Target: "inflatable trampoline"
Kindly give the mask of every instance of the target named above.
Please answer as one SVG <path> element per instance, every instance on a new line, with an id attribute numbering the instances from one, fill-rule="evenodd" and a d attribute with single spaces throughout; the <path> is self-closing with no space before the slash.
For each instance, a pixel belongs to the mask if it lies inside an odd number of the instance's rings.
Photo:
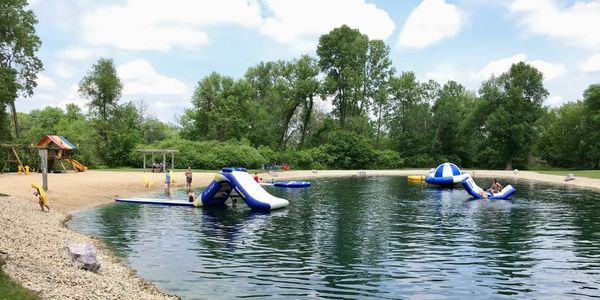
<path id="1" fill-rule="evenodd" d="M 503 188 L 499 193 L 492 194 L 491 192 L 486 191 L 480 187 L 476 184 L 471 176 L 467 175 L 466 174 L 466 178 L 462 182 L 465 189 L 473 198 L 478 199 L 506 199 L 515 193 L 516 189 L 512 185 L 508 185 Z"/>
<path id="2" fill-rule="evenodd" d="M 277 187 L 296 188 L 310 187 L 311 185 L 311 183 L 306 181 L 279 181 L 272 184 Z"/>
<path id="3" fill-rule="evenodd" d="M 461 183 L 465 179 L 465 175 L 461 171 L 455 164 L 451 163 L 443 163 L 438 166 L 433 172 L 429 174 L 425 177 L 425 181 L 430 184 L 438 185 L 443 186 L 450 187 L 457 183 Z"/>

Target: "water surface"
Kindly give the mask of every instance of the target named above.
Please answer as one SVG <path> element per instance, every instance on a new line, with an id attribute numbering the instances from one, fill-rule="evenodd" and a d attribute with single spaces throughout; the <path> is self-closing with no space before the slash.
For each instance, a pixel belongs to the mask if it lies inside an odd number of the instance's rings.
<path id="1" fill-rule="evenodd" d="M 78 213 L 69 224 L 73 228 L 99 237 L 142 276 L 154 282 L 163 290 L 190 299 L 229 299 L 237 297 L 267 299 L 343 298 L 348 299 L 387 299 L 410 298 L 427 299 L 454 298 L 600 298 L 600 194 L 592 191 L 523 181 L 509 182 L 518 188 L 511 201 L 497 200 L 468 201 L 469 197 L 463 189 L 435 189 L 407 183 L 406 177 L 368 177 L 364 178 L 326 178 L 314 180 L 311 189 L 266 188 L 273 194 L 290 200 L 289 208 L 269 213 L 252 212 L 242 201 L 234 207 L 206 209 L 118 203 Z M 482 186 L 490 180 L 475 180 Z M 184 199 L 183 193 L 173 195 Z"/>

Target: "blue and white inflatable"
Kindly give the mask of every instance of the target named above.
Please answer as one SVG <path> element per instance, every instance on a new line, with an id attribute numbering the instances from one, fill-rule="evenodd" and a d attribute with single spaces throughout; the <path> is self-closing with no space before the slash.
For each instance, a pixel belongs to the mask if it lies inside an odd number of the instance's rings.
<path id="1" fill-rule="evenodd" d="M 208 207 L 215 206 L 222 206 L 229 197 L 241 197 L 249 207 L 255 210 L 271 210 L 285 207 L 289 205 L 289 200 L 276 197 L 270 194 L 261 187 L 247 172 L 246 168 L 222 168 L 221 172 L 215 175 L 214 179 L 196 201 L 201 201 L 203 205 L 195 205 Z"/>
<path id="2" fill-rule="evenodd" d="M 508 185 L 503 188 L 499 193 L 492 193 L 483 189 L 476 184 L 471 176 L 467 174 L 465 179 L 462 182 L 465 189 L 474 199 L 506 199 L 515 193 L 516 189 L 512 185 Z"/>
<path id="3" fill-rule="evenodd" d="M 425 178 L 425 181 L 430 184 L 450 187 L 457 183 L 459 183 L 463 181 L 465 177 L 459 168 L 455 164 L 451 163 L 443 163 L 438 166 L 433 172 L 428 174 Z"/>
<path id="4" fill-rule="evenodd" d="M 311 185 L 311 183 L 306 181 L 277 181 L 279 182 L 274 182 L 273 185 L 277 187 L 294 188 L 299 188 L 310 187 Z"/>

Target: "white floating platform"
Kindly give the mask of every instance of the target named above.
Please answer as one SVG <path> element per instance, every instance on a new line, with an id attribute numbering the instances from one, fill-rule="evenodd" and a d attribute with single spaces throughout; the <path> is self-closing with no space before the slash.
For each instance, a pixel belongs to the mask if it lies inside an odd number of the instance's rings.
<path id="1" fill-rule="evenodd" d="M 183 206 L 194 207 L 194 203 L 184 200 L 179 200 L 159 198 L 116 198 L 115 201 L 118 202 L 130 203 L 145 204 L 163 205 L 176 206 Z"/>

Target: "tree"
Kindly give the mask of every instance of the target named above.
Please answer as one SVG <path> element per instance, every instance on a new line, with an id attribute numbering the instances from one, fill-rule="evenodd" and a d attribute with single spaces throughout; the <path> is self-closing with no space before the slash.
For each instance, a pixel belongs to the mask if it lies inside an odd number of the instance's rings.
<path id="1" fill-rule="evenodd" d="M 79 87 L 80 96 L 90 101 L 89 106 L 92 113 L 103 121 L 107 121 L 115 108 L 118 106 L 118 102 L 121 96 L 123 86 L 118 76 L 112 59 L 100 58 L 97 63 L 93 65 L 91 70 L 87 74 L 80 82 Z"/>
<path id="2" fill-rule="evenodd" d="M 19 129 L 15 104 L 17 94 L 15 90 L 25 97 L 29 97 L 33 94 L 33 90 L 37 85 L 36 80 L 38 72 L 42 71 L 43 65 L 41 61 L 36 55 L 41 45 L 41 41 L 35 31 L 35 25 L 38 21 L 35 15 L 32 11 L 25 8 L 27 4 L 26 0 L 4 0 L 0 2 L 0 75 L 1 79 L 0 84 L 0 108 L 4 109 L 4 105 L 9 105 L 11 109 L 15 133 L 15 137 L 19 138 Z"/>
<path id="3" fill-rule="evenodd" d="M 6 108 L 16 99 L 17 95 L 18 86 L 16 80 L 16 73 L 13 69 L 4 67 L 0 67 L 0 140 L 8 140 L 10 136 L 10 122 L 8 122 L 8 117 L 6 113 Z"/>
<path id="4" fill-rule="evenodd" d="M 506 170 L 513 169 L 513 160 L 517 159 L 521 162 L 526 162 L 531 149 L 533 139 L 536 135 L 535 125 L 542 112 L 542 104 L 548 93 L 543 84 L 543 74 L 535 68 L 525 63 L 513 64 L 509 70 L 498 77 L 493 77 L 483 83 L 479 91 L 489 113 L 485 125 L 485 129 L 489 136 L 488 142 L 497 149 L 498 153 L 505 163 Z"/>
<path id="5" fill-rule="evenodd" d="M 584 118 L 584 131 L 586 134 L 584 141 L 584 148 L 586 151 L 586 157 L 592 168 L 596 169 L 600 168 L 600 84 L 592 84 L 584 92 L 584 98 L 583 102 L 586 108 Z"/>
<path id="6" fill-rule="evenodd" d="M 420 155 L 428 155 L 431 143 L 431 138 L 432 117 L 430 112 L 429 95 L 433 93 L 432 87 L 436 86 L 431 83 L 423 84 L 416 80 L 416 75 L 412 72 L 402 72 L 400 76 L 393 76 L 390 80 L 390 103 L 391 109 L 389 118 L 390 138 L 395 149 L 401 153 L 404 157 L 414 157 Z M 424 163 L 425 158 L 419 160 L 419 164 Z"/>
<path id="7" fill-rule="evenodd" d="M 314 104 L 315 98 L 318 94 L 321 86 L 317 77 L 319 73 L 318 64 L 316 60 L 307 55 L 303 55 L 296 61 L 295 68 L 296 76 L 297 78 L 294 89 L 297 98 L 302 99 L 302 120 L 301 129 L 300 146 L 304 146 L 306 138 L 311 126 L 311 122 L 313 118 Z"/>
<path id="8" fill-rule="evenodd" d="M 585 128 L 584 127 L 586 106 L 580 101 L 563 104 L 561 107 L 552 109 L 543 114 L 538 123 L 540 130 L 538 137 L 537 135 L 536 153 L 539 157 L 553 166 L 565 167 L 569 168 L 578 167 L 590 167 L 587 162 L 585 142 L 586 140 Z"/>
<path id="9" fill-rule="evenodd" d="M 471 143 L 466 141 L 470 140 L 466 130 L 462 124 L 472 108 L 475 96 L 467 91 L 463 86 L 454 81 L 448 81 L 440 91 L 436 103 L 432 106 L 433 120 L 433 124 L 432 128 L 435 132 L 433 136 L 431 154 L 433 156 L 437 156 L 456 163 L 462 164 L 465 159 L 469 159 L 470 154 L 465 144 Z"/>
<path id="10" fill-rule="evenodd" d="M 100 58 L 98 61 L 80 82 L 79 87 L 80 96 L 89 101 L 88 105 L 90 110 L 92 125 L 99 140 L 97 146 L 97 155 L 104 164 L 113 165 L 113 159 L 110 155 L 120 142 L 114 131 L 117 125 L 114 121 L 118 121 L 117 111 L 119 108 L 118 102 L 121 96 L 123 86 L 118 76 L 112 59 Z"/>
<path id="11" fill-rule="evenodd" d="M 356 29 L 352 29 L 346 25 L 342 26 L 334 29 L 328 33 L 320 37 L 317 49 L 317 53 L 320 59 L 319 64 L 321 71 L 325 73 L 324 86 L 324 91 L 326 95 L 332 97 L 334 109 L 334 113 L 339 119 L 342 128 L 346 128 L 347 124 L 347 119 L 361 114 L 361 109 L 366 106 L 363 89 L 365 78 L 365 65 L 367 61 L 367 54 L 369 47 L 369 38 Z"/>

